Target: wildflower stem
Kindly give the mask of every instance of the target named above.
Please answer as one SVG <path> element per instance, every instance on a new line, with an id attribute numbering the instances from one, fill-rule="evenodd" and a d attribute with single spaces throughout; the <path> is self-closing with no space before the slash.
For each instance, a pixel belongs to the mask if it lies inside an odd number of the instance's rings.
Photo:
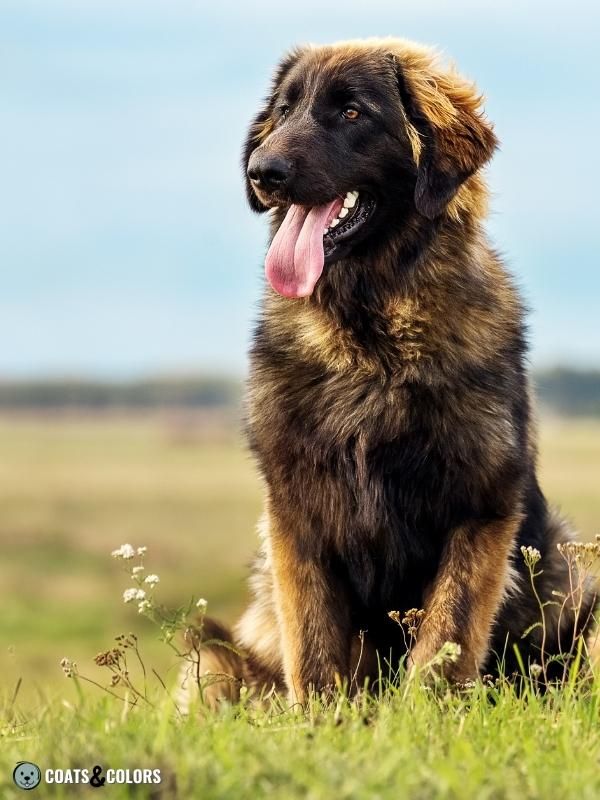
<path id="1" fill-rule="evenodd" d="M 144 697 L 146 700 L 148 699 L 147 694 L 147 677 L 146 668 L 138 647 L 137 641 L 136 640 L 134 647 L 135 652 L 139 663 L 141 667 L 143 675 L 144 691 Z"/>
<path id="2" fill-rule="evenodd" d="M 535 584 L 535 577 L 541 573 L 535 573 L 533 564 L 529 566 L 530 579 L 532 590 L 540 609 L 542 618 L 541 620 L 542 630 L 541 647 L 540 660 L 545 683 L 547 680 L 547 669 L 545 653 L 547 629 L 545 610 L 545 606 L 540 597 Z"/>
<path id="3" fill-rule="evenodd" d="M 172 703 L 179 717 L 183 720 L 183 715 L 178 705 L 175 700 L 172 696 L 162 678 L 155 668 L 152 668 L 152 671 L 155 676 L 164 690 L 167 696 Z"/>
<path id="4" fill-rule="evenodd" d="M 74 677 L 76 682 L 80 680 L 86 681 L 87 683 L 91 684 L 122 702 L 125 702 L 132 706 L 137 705 L 137 700 L 130 700 L 127 698 L 122 697 L 108 688 L 104 686 L 98 682 L 79 673 Z"/>

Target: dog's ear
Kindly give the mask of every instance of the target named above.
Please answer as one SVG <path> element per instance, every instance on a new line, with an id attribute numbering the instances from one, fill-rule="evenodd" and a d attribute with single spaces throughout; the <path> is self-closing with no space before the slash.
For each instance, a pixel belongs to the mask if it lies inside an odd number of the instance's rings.
<path id="1" fill-rule="evenodd" d="M 464 182 L 490 159 L 498 143 L 490 123 L 485 119 L 480 109 L 482 98 L 473 86 L 453 72 L 431 71 L 423 62 L 404 65 L 401 58 L 392 55 L 401 100 L 407 121 L 416 131 L 418 171 L 415 192 L 415 204 L 419 212 L 431 220 L 439 216 Z"/>
<path id="2" fill-rule="evenodd" d="M 258 213 L 265 212 L 267 208 L 258 198 L 253 190 L 247 175 L 247 168 L 251 154 L 267 137 L 273 129 L 274 125 L 273 114 L 282 81 L 304 52 L 306 48 L 296 48 L 285 56 L 276 69 L 272 79 L 271 90 L 261 109 L 251 123 L 247 134 L 242 153 L 242 164 L 247 198 L 251 208 Z"/>

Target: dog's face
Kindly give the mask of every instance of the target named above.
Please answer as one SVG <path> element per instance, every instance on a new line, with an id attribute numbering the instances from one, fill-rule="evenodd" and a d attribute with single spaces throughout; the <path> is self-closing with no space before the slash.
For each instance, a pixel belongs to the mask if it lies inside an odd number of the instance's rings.
<path id="1" fill-rule="evenodd" d="M 251 126 L 244 152 L 248 199 L 257 212 L 276 207 L 279 226 L 268 253 L 265 266 L 268 279 L 280 294 L 294 298 L 311 294 L 325 265 L 367 247 L 370 239 L 395 235 L 415 215 L 432 220 L 442 215 L 461 185 L 490 157 L 495 146 L 495 136 L 476 110 L 480 100 L 469 85 L 452 74 L 436 72 L 433 54 L 406 43 L 389 40 L 300 49 L 287 57 L 276 72 L 271 95 Z"/>

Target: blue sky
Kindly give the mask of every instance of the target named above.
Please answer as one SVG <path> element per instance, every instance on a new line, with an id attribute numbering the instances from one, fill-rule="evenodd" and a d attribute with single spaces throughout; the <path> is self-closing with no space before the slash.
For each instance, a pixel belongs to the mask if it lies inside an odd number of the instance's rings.
<path id="1" fill-rule="evenodd" d="M 246 125 L 265 89 L 274 63 L 293 43 L 373 35 L 398 35 L 437 45 L 480 85 L 503 146 L 488 173 L 494 194 L 490 231 L 522 287 L 531 309 L 532 362 L 537 366 L 561 363 L 600 367 L 600 224 L 597 195 L 600 178 L 597 132 L 600 127 L 599 79 L 600 9 L 589 2 L 505 2 L 492 8 L 477 2 L 373 0 L 327 3 L 305 0 L 301 3 L 161 0 L 1 0 L 0 15 L 0 376 L 85 374 L 114 377 L 186 370 L 243 371 L 251 323 L 260 293 L 266 222 L 245 208 L 238 156 Z"/>

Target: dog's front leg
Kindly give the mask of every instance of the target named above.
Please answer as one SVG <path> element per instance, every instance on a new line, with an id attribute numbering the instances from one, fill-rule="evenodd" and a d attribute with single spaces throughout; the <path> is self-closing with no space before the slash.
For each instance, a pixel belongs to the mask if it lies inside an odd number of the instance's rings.
<path id="1" fill-rule="evenodd" d="M 291 703 L 304 702 L 310 689 L 321 690 L 334 686 L 336 678 L 347 678 L 349 670 L 350 648 L 349 612 L 343 589 L 325 565 L 304 554 L 292 531 L 284 530 L 271 513 L 270 518 L 270 546 L 274 583 L 274 592 L 281 637 L 284 673 Z"/>
<path id="2" fill-rule="evenodd" d="M 437 574 L 425 603 L 425 615 L 417 636 L 417 641 L 410 654 L 410 663 L 421 668 L 429 664 L 447 641 L 460 645 L 460 653 L 454 662 L 449 661 L 439 669 L 450 681 L 461 682 L 476 678 L 485 661 L 488 652 L 492 627 L 510 579 L 509 559 L 521 520 L 520 513 L 510 517 L 489 522 L 474 522 L 463 525 L 450 533 Z"/>

